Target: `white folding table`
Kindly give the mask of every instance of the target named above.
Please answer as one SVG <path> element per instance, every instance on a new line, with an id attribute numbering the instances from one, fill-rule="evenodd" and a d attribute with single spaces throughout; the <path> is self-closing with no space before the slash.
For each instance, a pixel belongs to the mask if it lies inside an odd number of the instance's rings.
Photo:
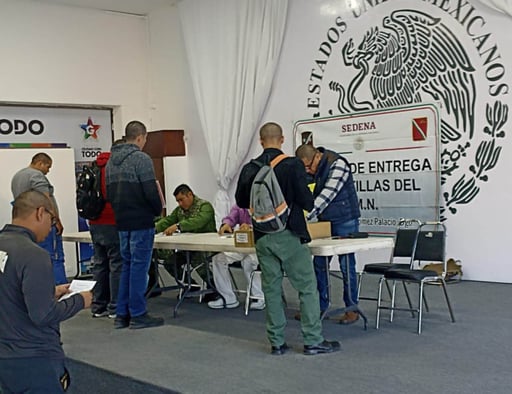
<path id="1" fill-rule="evenodd" d="M 234 244 L 234 239 L 226 236 L 220 236 L 216 233 L 183 233 L 170 236 L 163 236 L 160 234 L 155 235 L 154 249 L 168 249 L 185 251 L 224 252 L 255 253 L 255 247 L 236 247 Z M 341 255 L 375 249 L 384 249 L 393 247 L 393 239 L 390 237 L 375 237 L 371 236 L 367 238 L 354 238 L 334 239 L 328 238 L 312 240 L 308 245 L 313 256 L 328 256 Z M 89 231 L 85 232 L 66 233 L 62 235 L 63 241 L 79 243 L 92 243 Z M 182 297 L 175 308 L 175 316 L 181 303 Z M 329 314 L 339 311 L 339 309 L 329 312 Z M 362 315 L 365 322 L 366 328 L 366 317 Z"/>

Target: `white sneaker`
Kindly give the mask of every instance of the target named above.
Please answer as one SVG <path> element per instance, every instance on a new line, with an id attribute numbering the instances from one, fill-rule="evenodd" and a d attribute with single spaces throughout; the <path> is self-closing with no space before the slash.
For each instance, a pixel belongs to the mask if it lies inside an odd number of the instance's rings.
<path id="1" fill-rule="evenodd" d="M 265 309 L 266 305 L 264 300 L 258 300 L 251 302 L 249 308 L 251 310 L 261 310 Z"/>
<path id="2" fill-rule="evenodd" d="M 213 309 L 223 309 L 224 307 L 224 303 L 222 298 L 219 298 L 219 299 L 212 301 L 208 302 L 207 306 Z M 231 309 L 231 308 L 235 308 L 239 306 L 239 301 L 237 300 L 233 301 L 235 302 L 227 303 L 227 301 L 225 307 Z"/>

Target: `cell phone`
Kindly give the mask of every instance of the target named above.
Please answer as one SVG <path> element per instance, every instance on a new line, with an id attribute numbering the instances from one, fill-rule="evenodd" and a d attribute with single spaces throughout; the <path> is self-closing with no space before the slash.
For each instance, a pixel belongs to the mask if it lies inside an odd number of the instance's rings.
<path id="1" fill-rule="evenodd" d="M 368 236 L 369 236 L 367 232 L 353 232 L 348 235 L 348 238 L 368 238 Z"/>

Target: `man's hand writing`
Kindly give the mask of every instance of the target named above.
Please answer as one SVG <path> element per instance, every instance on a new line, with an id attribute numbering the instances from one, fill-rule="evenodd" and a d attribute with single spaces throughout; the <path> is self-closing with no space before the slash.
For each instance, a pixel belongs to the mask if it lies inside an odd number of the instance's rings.
<path id="1" fill-rule="evenodd" d="M 55 296 L 56 300 L 59 300 L 63 295 L 68 293 L 70 292 L 69 290 L 70 284 L 68 283 L 66 284 L 64 284 L 55 286 Z"/>
<path id="2" fill-rule="evenodd" d="M 168 236 L 174 234 L 177 230 L 177 224 L 174 224 L 164 230 L 164 234 Z"/>

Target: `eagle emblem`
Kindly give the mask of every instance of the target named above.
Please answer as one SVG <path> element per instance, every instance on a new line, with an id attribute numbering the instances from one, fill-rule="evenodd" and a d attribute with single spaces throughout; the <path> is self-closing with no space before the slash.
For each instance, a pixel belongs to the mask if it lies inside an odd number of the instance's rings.
<path id="1" fill-rule="evenodd" d="M 344 65 L 355 70 L 355 77 L 346 85 L 334 80 L 329 82 L 329 89 L 337 95 L 337 110 L 342 114 L 399 106 L 417 103 L 436 102 L 441 104 L 443 111 L 441 122 L 441 140 L 443 147 L 441 154 L 441 184 L 445 185 L 443 194 L 444 205 L 441 209 L 441 217 L 445 219 L 448 212 L 457 213 L 456 205 L 469 203 L 480 191 L 479 183 L 488 181 L 487 172 L 495 166 L 502 150 L 495 141 L 506 134 L 502 129 L 508 118 L 508 106 L 497 100 L 493 105 L 487 103 L 486 116 L 488 124 L 483 131 L 486 138 L 480 142 L 476 150 L 474 161 L 469 167 L 471 175 L 462 175 L 448 187 L 447 182 L 460 166 L 460 160 L 468 155 L 475 132 L 475 107 L 476 95 L 475 70 L 466 50 L 458 38 L 442 21 L 421 11 L 408 9 L 394 11 L 382 20 L 382 28 L 374 27 L 368 30 L 358 45 L 350 38 L 340 51 Z"/>

